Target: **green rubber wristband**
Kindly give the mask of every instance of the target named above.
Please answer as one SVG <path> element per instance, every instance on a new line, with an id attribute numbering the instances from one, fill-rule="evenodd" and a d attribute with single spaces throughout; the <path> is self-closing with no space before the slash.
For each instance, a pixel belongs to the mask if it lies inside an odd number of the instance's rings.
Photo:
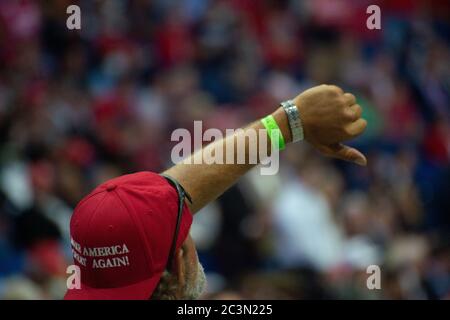
<path id="1" fill-rule="evenodd" d="M 285 143 L 284 138 L 280 129 L 277 123 L 272 115 L 270 115 L 260 120 L 262 123 L 267 131 L 267 133 L 272 142 L 273 145 L 278 147 L 279 150 L 283 150 L 285 147 Z M 274 144 L 272 140 L 272 132 L 275 132 L 273 131 L 278 131 L 278 145 Z"/>

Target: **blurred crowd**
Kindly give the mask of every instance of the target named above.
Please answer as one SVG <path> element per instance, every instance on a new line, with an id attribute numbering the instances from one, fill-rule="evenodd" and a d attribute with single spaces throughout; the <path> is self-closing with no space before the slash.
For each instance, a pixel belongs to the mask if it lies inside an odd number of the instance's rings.
<path id="1" fill-rule="evenodd" d="M 118 175 L 143 170 L 159 172 L 171 165 L 172 131 L 177 128 L 193 129 L 193 120 L 203 120 L 204 128 L 237 128 L 272 111 L 281 102 L 308 88 L 321 83 L 336 84 L 355 94 L 369 124 L 366 133 L 351 143 L 368 155 L 368 167 L 364 168 L 323 157 L 304 143 L 289 146 L 282 156 L 279 175 L 261 176 L 254 170 L 216 201 L 199 213 L 191 230 L 209 281 L 207 299 L 450 299 L 450 169 L 449 38 L 449 1 L 376 1 L 381 8 L 382 30 L 366 29 L 368 1 L 334 0 L 169 0 L 59 1 L 1 0 L 0 5 L 0 299 L 61 299 L 65 292 L 66 266 L 72 263 L 69 239 L 69 221 L 74 205 L 96 185 Z M 82 30 L 70 32 L 66 27 L 66 8 L 73 3 L 81 6 Z M 381 272 L 381 290 L 367 289 L 367 266 L 378 265 Z"/>

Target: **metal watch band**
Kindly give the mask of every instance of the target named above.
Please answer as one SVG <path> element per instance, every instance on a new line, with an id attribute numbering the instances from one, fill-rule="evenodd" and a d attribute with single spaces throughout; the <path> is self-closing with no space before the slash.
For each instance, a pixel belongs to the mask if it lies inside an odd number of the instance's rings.
<path id="1" fill-rule="evenodd" d="M 298 108 L 291 99 L 283 102 L 281 104 L 287 115 L 293 141 L 294 142 L 300 141 L 304 139 L 304 134 L 300 116 Z"/>

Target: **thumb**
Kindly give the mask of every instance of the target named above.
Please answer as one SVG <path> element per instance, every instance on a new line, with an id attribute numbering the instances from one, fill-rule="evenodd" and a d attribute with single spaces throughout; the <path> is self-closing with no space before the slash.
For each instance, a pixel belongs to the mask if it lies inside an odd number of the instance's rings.
<path id="1" fill-rule="evenodd" d="M 343 160 L 356 163 L 357 164 L 362 166 L 366 166 L 367 164 L 367 160 L 365 156 L 359 151 L 357 149 L 338 143 L 340 144 L 335 144 L 330 146 L 328 151 L 330 156 Z"/>

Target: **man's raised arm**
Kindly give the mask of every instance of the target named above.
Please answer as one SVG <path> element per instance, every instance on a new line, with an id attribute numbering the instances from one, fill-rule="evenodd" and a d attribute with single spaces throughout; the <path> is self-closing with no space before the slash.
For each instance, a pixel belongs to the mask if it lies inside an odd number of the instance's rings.
<path id="1" fill-rule="evenodd" d="M 261 143 L 257 133 L 254 140 L 244 138 L 252 136 L 249 131 L 257 132 L 267 128 L 261 121 L 256 121 L 245 128 L 232 135 L 211 143 L 202 149 L 197 151 L 186 160 L 170 168 L 164 173 L 178 180 L 192 198 L 191 211 L 195 213 L 209 203 L 214 200 L 230 187 L 244 174 L 261 161 L 260 154 L 270 154 L 272 146 L 269 138 L 266 143 Z M 343 92 L 339 87 L 331 85 L 321 85 L 305 91 L 292 100 L 298 110 L 305 140 L 315 147 L 322 154 L 363 165 L 367 162 L 365 156 L 356 149 L 343 145 L 342 142 L 356 137 L 363 132 L 367 124 L 365 120 L 361 118 L 361 108 L 352 94 Z M 288 118 L 285 108 L 279 107 L 271 114 L 277 125 L 286 144 L 292 142 L 293 137 L 290 123 L 296 119 Z M 220 149 L 222 150 L 223 164 L 215 163 L 208 164 L 202 161 L 204 153 L 212 154 Z M 246 141 L 243 145 L 245 157 L 245 161 L 237 161 L 239 140 Z M 231 156 L 232 161 L 225 161 L 230 150 L 234 150 Z M 256 157 L 257 161 L 250 161 L 251 157 Z M 226 147 L 231 145 L 232 149 Z"/>

